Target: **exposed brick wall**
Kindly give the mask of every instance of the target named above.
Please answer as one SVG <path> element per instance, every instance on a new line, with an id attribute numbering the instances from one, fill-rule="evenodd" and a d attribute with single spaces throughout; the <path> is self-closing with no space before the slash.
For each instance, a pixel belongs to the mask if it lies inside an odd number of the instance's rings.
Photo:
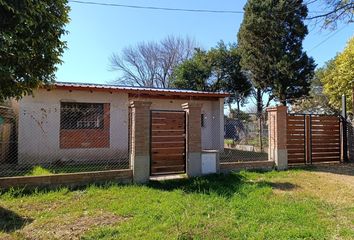
<path id="1" fill-rule="evenodd" d="M 268 125 L 269 141 L 268 160 L 274 161 L 276 166 L 278 170 L 286 169 L 288 164 L 287 147 L 287 117 L 288 119 L 287 110 L 287 106 L 277 106 L 267 109 L 268 115 Z"/>
<path id="2" fill-rule="evenodd" d="M 103 129 L 60 129 L 60 148 L 64 149 L 77 148 L 110 148 L 110 104 L 105 102 L 104 107 L 104 117 L 103 119 L 104 125 Z"/>
<path id="3" fill-rule="evenodd" d="M 202 105 L 198 103 L 185 103 L 187 104 L 182 104 L 182 108 L 186 111 L 188 119 L 187 133 L 188 139 L 188 151 L 191 152 L 201 152 L 201 116 L 201 109 Z"/>
<path id="4" fill-rule="evenodd" d="M 270 135 L 269 142 L 270 146 L 274 148 L 282 149 L 286 149 L 287 137 L 287 107 L 285 106 L 276 106 L 278 107 L 269 108 L 267 109 L 268 115 L 269 137 Z M 273 146 L 270 145 L 275 145 Z"/>
<path id="5" fill-rule="evenodd" d="M 132 104 L 133 123 L 131 140 L 132 144 L 132 149 L 135 155 L 140 156 L 144 156 L 149 155 L 150 149 L 150 108 L 151 102 L 146 102 L 134 101 Z"/>
<path id="6" fill-rule="evenodd" d="M 134 101 L 130 103 L 132 113 L 131 138 L 130 137 L 131 145 L 131 164 L 133 171 L 133 176 L 134 182 L 141 183 L 148 181 L 150 173 L 150 114 L 150 110 L 151 102 Z"/>

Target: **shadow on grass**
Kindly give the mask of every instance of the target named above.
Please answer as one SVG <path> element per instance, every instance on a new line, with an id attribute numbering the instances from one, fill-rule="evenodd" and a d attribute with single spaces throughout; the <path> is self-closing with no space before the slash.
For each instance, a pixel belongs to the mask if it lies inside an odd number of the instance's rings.
<path id="1" fill-rule="evenodd" d="M 214 194 L 221 196 L 228 197 L 232 197 L 236 193 L 241 194 L 246 194 L 247 191 L 240 191 L 243 187 L 248 186 L 254 186 L 258 188 L 270 188 L 279 190 L 284 191 L 291 191 L 297 188 L 298 186 L 292 183 L 288 182 L 281 182 L 259 181 L 250 181 L 240 174 L 236 173 L 226 174 L 228 175 L 219 174 L 215 174 L 202 177 L 198 177 L 186 179 L 182 179 L 159 181 L 150 181 L 146 186 L 156 189 L 166 191 L 180 190 L 186 193 Z M 263 173 L 263 171 L 253 171 L 259 173 Z"/>
<path id="2" fill-rule="evenodd" d="M 0 231 L 4 232 L 9 233 L 22 228 L 33 221 L 33 219 L 29 218 L 25 218 L 20 216 L 16 213 L 10 210 L 0 207 Z"/>
<path id="3" fill-rule="evenodd" d="M 166 191 L 181 190 L 186 193 L 216 194 L 228 197 L 232 196 L 235 192 L 239 192 L 239 189 L 246 184 L 255 184 L 251 182 L 247 182 L 247 179 L 239 173 L 232 173 L 230 174 L 215 174 L 199 177 L 180 179 L 176 179 L 160 181 L 151 181 L 140 186 L 146 186 L 158 190 Z M 42 188 L 32 189 L 22 188 L 0 191 L 0 194 L 7 194 L 14 198 L 19 198 L 21 197 L 39 194 L 43 194 L 54 191 L 64 191 L 68 193 L 77 190 L 83 190 L 89 187 L 94 186 L 98 187 L 101 189 L 107 189 L 113 186 L 123 186 L 128 187 L 132 185 L 129 185 L 111 182 L 104 183 L 89 184 L 84 186 L 71 187 L 61 188 Z"/>
<path id="4" fill-rule="evenodd" d="M 225 197 L 231 197 L 236 193 L 241 195 L 246 194 L 247 191 L 241 191 L 242 188 L 251 186 L 259 188 L 267 188 L 278 189 L 284 191 L 290 191 L 299 187 L 289 182 L 272 182 L 263 180 L 257 181 L 253 181 L 249 179 L 241 173 L 235 173 L 225 174 L 213 174 L 205 176 L 189 178 L 158 181 L 152 179 L 150 182 L 141 185 L 158 190 L 165 191 L 169 191 L 180 190 L 186 193 L 215 194 Z M 35 194 L 43 194 L 54 191 L 64 191 L 63 194 L 78 190 L 84 190 L 89 187 L 95 186 L 101 189 L 107 189 L 113 186 L 121 186 L 128 187 L 132 185 L 110 182 L 91 184 L 82 186 L 61 188 L 63 187 L 49 189 L 51 188 L 28 189 L 24 188 L 20 189 L 16 189 L 0 192 L 0 194 L 8 194 L 14 198 L 18 198 Z M 258 170 L 250 170 L 249 172 L 257 173 L 257 175 L 267 174 L 270 171 Z"/>
<path id="5" fill-rule="evenodd" d="M 214 193 L 223 196 L 230 197 L 241 188 L 244 184 L 248 184 L 243 176 L 239 174 L 230 174 L 226 175 L 220 174 L 214 174 L 206 176 L 183 179 L 169 180 L 161 181 L 150 181 L 146 186 L 156 189 L 166 191 L 180 190 L 186 193 L 195 193 L 210 194 Z"/>
<path id="6" fill-rule="evenodd" d="M 263 183 L 268 186 L 269 186 L 273 189 L 275 189 L 283 191 L 291 191 L 299 187 L 298 185 L 288 182 L 271 182 L 263 181 L 265 182 L 261 182 Z"/>

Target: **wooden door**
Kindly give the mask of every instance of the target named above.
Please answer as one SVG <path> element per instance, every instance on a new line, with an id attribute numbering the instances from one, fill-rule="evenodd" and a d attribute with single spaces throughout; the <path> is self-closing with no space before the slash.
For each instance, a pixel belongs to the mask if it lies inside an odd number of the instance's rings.
<path id="1" fill-rule="evenodd" d="M 186 123 L 185 112 L 181 111 L 160 111 L 152 110 L 151 115 L 151 175 L 157 175 L 172 174 L 185 173 L 186 165 Z"/>

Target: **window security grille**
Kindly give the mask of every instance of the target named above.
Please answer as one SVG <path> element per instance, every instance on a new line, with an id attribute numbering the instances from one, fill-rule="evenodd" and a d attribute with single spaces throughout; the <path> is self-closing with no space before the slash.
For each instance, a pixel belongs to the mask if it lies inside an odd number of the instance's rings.
<path id="1" fill-rule="evenodd" d="M 103 120 L 104 110 L 103 104 L 99 103 L 81 103 L 61 102 L 61 129 L 102 129 L 104 124 Z"/>

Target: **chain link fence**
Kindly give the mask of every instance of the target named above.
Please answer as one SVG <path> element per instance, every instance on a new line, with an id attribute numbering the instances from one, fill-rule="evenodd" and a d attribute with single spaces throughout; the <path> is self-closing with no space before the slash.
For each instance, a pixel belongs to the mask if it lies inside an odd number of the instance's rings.
<path id="1" fill-rule="evenodd" d="M 21 106 L 20 111 L 15 113 L 13 108 L 2 106 L 0 110 L 0 177 L 15 176 L 30 176 L 54 174 L 124 169 L 130 169 L 130 139 L 131 119 L 128 105 L 120 106 L 114 106 L 114 112 L 109 103 L 93 103 L 61 102 L 60 105 L 43 104 L 42 107 L 30 105 Z M 266 113 L 260 116 L 255 113 L 244 113 L 229 117 L 225 116 L 223 125 L 219 115 L 213 115 L 212 111 L 204 111 L 201 116 L 202 148 L 220 150 L 220 162 L 237 162 L 267 160 L 268 142 L 268 131 Z"/>
<path id="2" fill-rule="evenodd" d="M 53 174 L 125 169 L 130 169 L 129 156 L 129 134 L 130 124 L 128 107 L 122 108 L 124 120 L 115 119 L 118 116 L 110 116 L 110 103 L 87 103 L 61 102 L 59 108 L 47 104 L 40 109 L 29 106 L 23 106 L 18 114 L 21 117 L 15 117 L 16 115 L 10 107 L 0 107 L 0 177 L 15 176 L 32 176 Z M 116 120 L 113 127 L 110 118 Z"/>
<path id="3" fill-rule="evenodd" d="M 227 117 L 225 115 L 224 122 L 224 147 L 220 154 L 220 162 L 240 162 L 253 161 L 268 160 L 268 130 L 266 114 L 264 113 L 260 115 L 256 113 L 246 113 L 242 112 L 239 114 L 234 114 L 237 116 Z"/>

